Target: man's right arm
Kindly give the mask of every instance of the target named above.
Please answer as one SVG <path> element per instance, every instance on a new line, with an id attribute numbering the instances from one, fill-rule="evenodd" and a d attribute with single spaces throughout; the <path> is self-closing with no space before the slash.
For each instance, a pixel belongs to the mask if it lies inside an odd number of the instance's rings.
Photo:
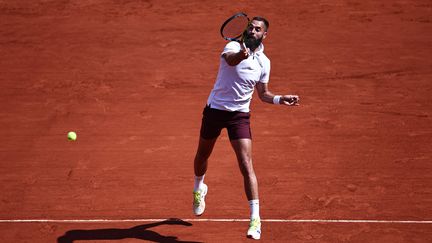
<path id="1" fill-rule="evenodd" d="M 237 65 L 243 60 L 248 58 L 249 56 L 249 52 L 248 48 L 245 48 L 244 45 L 241 45 L 241 48 L 239 52 L 228 52 L 223 54 L 222 56 L 228 64 L 228 65 L 232 66 L 236 66 Z"/>

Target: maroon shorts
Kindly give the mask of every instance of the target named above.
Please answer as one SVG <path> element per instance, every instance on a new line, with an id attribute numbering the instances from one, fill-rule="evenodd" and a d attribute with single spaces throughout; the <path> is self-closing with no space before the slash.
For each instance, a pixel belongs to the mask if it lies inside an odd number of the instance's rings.
<path id="1" fill-rule="evenodd" d="M 202 122 L 200 133 L 200 136 L 205 139 L 212 139 L 216 138 L 220 135 L 222 128 L 227 128 L 228 134 L 230 140 L 234 140 L 243 138 L 247 138 L 251 139 L 250 120 L 250 113 L 246 112 L 241 112 L 235 111 L 233 112 L 214 109 L 207 106 L 204 108 Z"/>

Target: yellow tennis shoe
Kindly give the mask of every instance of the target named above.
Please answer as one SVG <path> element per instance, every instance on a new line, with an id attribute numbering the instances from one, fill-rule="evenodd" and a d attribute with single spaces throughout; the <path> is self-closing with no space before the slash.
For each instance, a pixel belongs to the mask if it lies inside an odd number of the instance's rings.
<path id="1" fill-rule="evenodd" d="M 250 221 L 249 228 L 247 232 L 247 237 L 250 238 L 257 240 L 259 240 L 261 236 L 261 225 L 260 218 L 255 218 Z"/>
<path id="2" fill-rule="evenodd" d="M 193 194 L 193 211 L 196 216 L 199 216 L 203 214 L 205 209 L 205 197 L 207 193 L 208 189 L 207 185 L 205 184 L 203 184 L 203 188 L 199 189 L 198 191 L 194 191 Z"/>

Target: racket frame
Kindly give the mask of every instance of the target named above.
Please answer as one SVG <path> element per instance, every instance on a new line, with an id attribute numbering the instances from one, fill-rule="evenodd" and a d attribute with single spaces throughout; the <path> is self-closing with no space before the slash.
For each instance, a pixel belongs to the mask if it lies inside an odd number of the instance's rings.
<path id="1" fill-rule="evenodd" d="M 220 29 L 220 33 L 223 38 L 228 41 L 232 41 L 243 42 L 244 34 L 249 25 L 250 21 L 246 13 L 242 12 L 240 12 L 235 14 L 226 20 L 222 25 Z M 248 23 L 245 27 L 241 34 L 235 37 L 225 37 L 223 33 L 223 31 L 226 25 L 232 20 L 238 17 L 243 17 L 241 16 L 246 17 Z"/>

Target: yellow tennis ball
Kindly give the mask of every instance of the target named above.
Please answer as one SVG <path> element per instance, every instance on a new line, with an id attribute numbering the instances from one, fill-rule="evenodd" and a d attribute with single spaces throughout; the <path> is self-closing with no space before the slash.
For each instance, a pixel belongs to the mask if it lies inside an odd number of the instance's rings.
<path id="1" fill-rule="evenodd" d="M 72 131 L 68 133 L 67 136 L 68 140 L 73 141 L 75 141 L 77 138 L 77 134 L 74 132 Z"/>

